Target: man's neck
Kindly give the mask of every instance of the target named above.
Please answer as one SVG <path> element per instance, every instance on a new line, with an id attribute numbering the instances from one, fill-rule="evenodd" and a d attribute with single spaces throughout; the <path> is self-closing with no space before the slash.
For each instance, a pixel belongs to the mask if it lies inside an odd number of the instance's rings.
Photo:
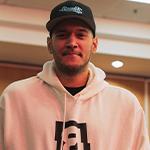
<path id="1" fill-rule="evenodd" d="M 88 80 L 89 76 L 89 72 L 90 71 L 86 70 L 75 75 L 70 75 L 64 74 L 56 70 L 56 73 L 59 79 L 63 86 L 68 87 L 78 87 L 85 86 Z"/>

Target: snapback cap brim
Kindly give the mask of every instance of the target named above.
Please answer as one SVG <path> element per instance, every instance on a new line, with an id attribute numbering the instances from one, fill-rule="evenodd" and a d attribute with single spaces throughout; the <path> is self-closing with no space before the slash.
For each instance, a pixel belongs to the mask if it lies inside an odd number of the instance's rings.
<path id="1" fill-rule="evenodd" d="M 87 20 L 87 17 L 85 20 L 85 18 L 81 16 L 70 15 L 68 16 L 62 16 L 59 18 L 60 17 L 53 19 L 55 20 L 49 20 L 46 25 L 47 30 L 50 32 L 50 35 L 52 31 L 57 24 L 65 20 L 72 19 L 79 19 L 79 20 L 84 22 L 89 28 L 90 29 L 91 29 L 94 36 L 95 36 L 95 33 L 94 26 L 91 22 L 91 20 Z"/>

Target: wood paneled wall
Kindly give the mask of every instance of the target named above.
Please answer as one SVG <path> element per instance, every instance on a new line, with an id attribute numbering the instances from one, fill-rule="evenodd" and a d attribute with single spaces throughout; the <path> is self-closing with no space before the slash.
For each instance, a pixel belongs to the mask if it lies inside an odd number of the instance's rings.
<path id="1" fill-rule="evenodd" d="M 40 70 L 40 68 L 32 67 L 28 67 L 17 65 L 0 65 L 0 92 L 1 94 L 5 87 L 7 86 L 11 83 L 15 81 L 23 79 L 36 75 Z"/>

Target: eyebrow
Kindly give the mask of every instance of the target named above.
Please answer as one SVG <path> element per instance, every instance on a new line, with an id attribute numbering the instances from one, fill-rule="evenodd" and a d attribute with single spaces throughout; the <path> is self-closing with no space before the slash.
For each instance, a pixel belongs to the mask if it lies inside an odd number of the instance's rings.
<path id="1" fill-rule="evenodd" d="M 77 30 L 77 31 L 84 32 L 88 32 L 90 30 L 86 28 L 80 28 L 78 29 Z"/>
<path id="2" fill-rule="evenodd" d="M 54 33 L 65 32 L 67 32 L 67 30 L 63 29 L 58 29 L 54 31 Z"/>
<path id="3" fill-rule="evenodd" d="M 91 30 L 84 28 L 78 28 L 80 29 L 76 29 L 75 31 L 80 32 L 87 32 Z M 58 29 L 54 31 L 54 33 L 65 32 L 70 32 L 68 30 L 64 29 Z"/>

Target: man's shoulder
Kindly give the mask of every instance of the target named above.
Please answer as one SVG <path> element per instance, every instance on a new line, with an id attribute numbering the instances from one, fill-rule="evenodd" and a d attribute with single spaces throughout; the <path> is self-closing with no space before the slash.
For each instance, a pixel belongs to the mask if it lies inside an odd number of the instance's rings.
<path id="1" fill-rule="evenodd" d="M 125 107 L 125 105 L 127 106 L 131 106 L 131 107 L 133 106 L 139 108 L 142 106 L 140 105 L 139 101 L 134 93 L 129 90 L 118 86 L 110 85 L 109 86 L 108 85 L 106 89 L 105 87 L 104 94 L 111 98 L 111 101 L 115 102 L 119 104 L 120 104 L 121 107 L 122 103 Z"/>
<path id="2" fill-rule="evenodd" d="M 131 96 L 135 97 L 135 96 L 131 91 L 127 89 L 122 87 L 109 84 L 109 86 L 107 86 L 106 90 L 110 91 L 115 94 L 122 94 L 127 96 Z"/>
<path id="3" fill-rule="evenodd" d="M 8 92 L 10 93 L 16 91 L 20 91 L 24 89 L 29 89 L 34 85 L 36 84 L 39 79 L 38 80 L 37 76 L 32 76 L 34 77 L 31 77 L 24 79 L 16 81 L 13 82 L 6 87 L 3 93 L 7 93 L 5 92 L 9 93 Z"/>

